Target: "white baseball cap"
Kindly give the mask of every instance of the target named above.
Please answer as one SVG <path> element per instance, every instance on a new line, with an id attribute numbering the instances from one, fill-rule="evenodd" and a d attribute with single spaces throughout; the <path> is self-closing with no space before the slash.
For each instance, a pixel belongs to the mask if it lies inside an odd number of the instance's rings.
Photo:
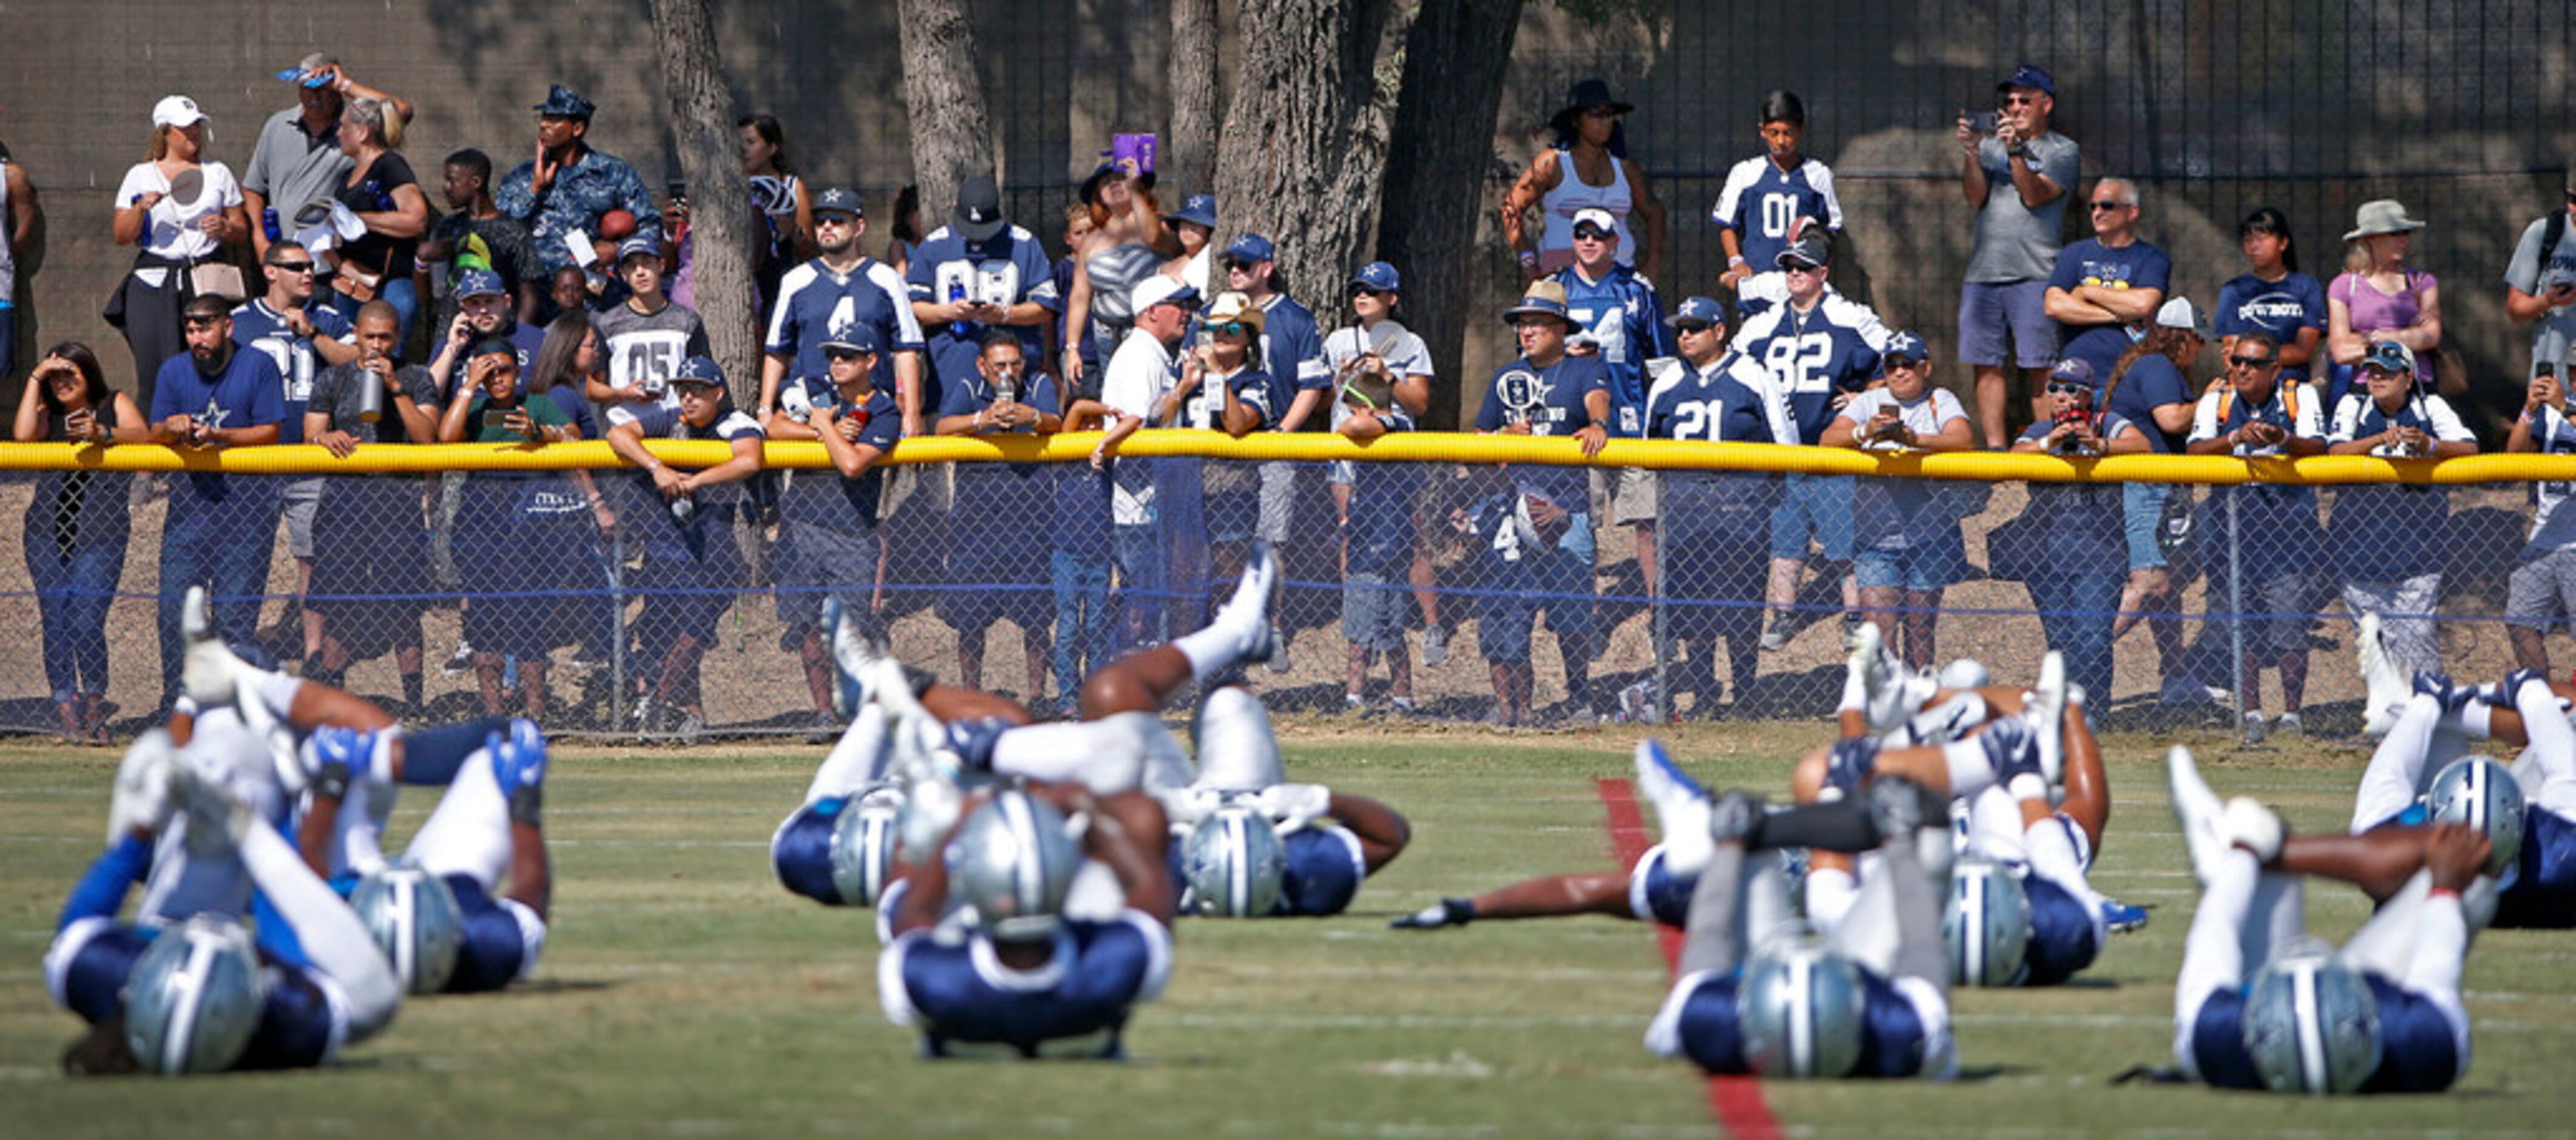
<path id="1" fill-rule="evenodd" d="M 1131 294 L 1131 313 L 1141 316 L 1147 309 L 1159 304 L 1170 303 L 1187 308 L 1196 308 L 1199 299 L 1197 290 L 1158 272 L 1135 286 Z"/>
<path id="2" fill-rule="evenodd" d="M 206 120 L 206 116 L 192 99 L 183 95 L 172 95 L 162 99 L 154 106 L 152 118 L 156 127 L 185 127 Z"/>

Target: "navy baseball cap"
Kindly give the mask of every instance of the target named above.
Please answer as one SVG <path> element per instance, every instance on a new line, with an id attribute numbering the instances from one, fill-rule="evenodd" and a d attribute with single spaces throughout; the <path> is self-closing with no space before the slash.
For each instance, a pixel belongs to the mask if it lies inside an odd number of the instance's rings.
<path id="1" fill-rule="evenodd" d="M 1710 297 L 1699 295 L 1687 298 L 1666 320 L 1667 325 L 1677 327 L 1686 324 L 1706 323 L 1716 325 L 1724 325 L 1730 322 L 1725 305 Z"/>
<path id="2" fill-rule="evenodd" d="M 979 175 L 964 182 L 958 190 L 958 199 L 950 221 L 950 226 L 969 242 L 984 242 L 1004 227 L 1001 198 L 997 185 L 991 177 Z"/>
<path id="3" fill-rule="evenodd" d="M 1827 229 L 1811 223 L 1803 227 L 1797 239 L 1787 244 L 1775 258 L 1775 265 L 1781 268 L 1799 267 L 1821 267 L 1829 264 L 1831 257 L 1831 242 Z"/>
<path id="4" fill-rule="evenodd" d="M 2017 87 L 2036 89 L 2052 97 L 2056 94 L 2055 84 L 2049 72 L 2035 65 L 2021 64 L 2012 75 L 1999 82 L 1996 88 L 1998 92 Z"/>
<path id="5" fill-rule="evenodd" d="M 2059 360 L 2048 376 L 2049 381 L 2080 384 L 2090 388 L 2098 387 L 2098 380 L 2094 369 L 2090 362 L 2081 358 L 2072 357 Z"/>
<path id="6" fill-rule="evenodd" d="M 1401 290 L 1400 275 L 1392 265 L 1382 261 L 1376 261 L 1363 266 L 1352 275 L 1351 283 L 1373 291 L 1392 292 Z"/>
<path id="7" fill-rule="evenodd" d="M 707 356 L 692 356 L 683 361 L 677 372 L 671 379 L 671 383 L 723 387 L 726 382 L 720 366 Z"/>
<path id="8" fill-rule="evenodd" d="M 518 348 L 508 340 L 498 337 L 490 337 L 477 342 L 467 353 L 468 359 L 494 355 L 508 356 L 515 367 L 518 359 Z"/>
<path id="9" fill-rule="evenodd" d="M 2382 340 L 2372 344 L 2361 362 L 2363 368 L 2412 375 L 2416 372 L 2416 362 L 2413 352 L 2405 345 L 2393 340 Z"/>
<path id="10" fill-rule="evenodd" d="M 1231 259 L 1248 263 L 1275 260 L 1275 249 L 1271 240 L 1265 236 L 1254 233 L 1247 233 L 1238 237 L 1227 247 L 1226 256 Z"/>
<path id="11" fill-rule="evenodd" d="M 507 295 L 507 290 L 501 277 L 493 270 L 476 268 L 465 270 L 457 279 L 455 293 L 460 300 L 482 295 Z"/>
<path id="12" fill-rule="evenodd" d="M 1187 222 L 1213 228 L 1217 223 L 1214 195 L 1201 193 L 1187 196 L 1178 210 L 1165 214 L 1166 222 Z"/>
<path id="13" fill-rule="evenodd" d="M 658 239 L 638 234 L 625 239 L 619 244 L 617 262 L 621 268 L 627 259 L 639 256 L 650 256 L 659 259 L 662 253 L 662 247 Z"/>
<path id="14" fill-rule="evenodd" d="M 551 85 L 547 99 L 533 108 L 540 116 L 589 120 L 596 110 L 596 105 L 571 87 L 558 83 Z"/>
<path id="15" fill-rule="evenodd" d="M 878 353 L 882 351 L 879 332 L 875 325 L 862 321 L 853 320 L 832 327 L 821 344 L 824 349 L 840 348 L 867 353 Z"/>
<path id="16" fill-rule="evenodd" d="M 1880 353 L 1883 363 L 1900 359 L 1916 362 L 1928 360 L 1928 351 L 1925 343 L 1919 335 L 1908 331 L 1894 334 Z"/>
<path id="17" fill-rule="evenodd" d="M 862 199 L 854 190 L 843 186 L 834 186 L 825 189 L 814 198 L 811 212 L 818 216 L 827 213 L 843 214 L 853 218 L 865 217 Z"/>

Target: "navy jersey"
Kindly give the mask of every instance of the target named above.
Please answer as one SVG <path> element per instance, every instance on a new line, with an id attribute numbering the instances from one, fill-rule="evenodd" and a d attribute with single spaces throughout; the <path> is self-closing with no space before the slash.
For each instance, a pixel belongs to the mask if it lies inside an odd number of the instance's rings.
<path id="1" fill-rule="evenodd" d="M 1008 306 L 1033 302 L 1060 317 L 1064 305 L 1041 243 L 1025 229 L 1012 224 L 981 242 L 972 242 L 946 225 L 934 231 L 911 253 L 906 278 L 909 299 L 918 303 L 979 302 Z M 974 321 L 939 322 L 923 328 L 932 386 L 924 392 L 922 407 L 944 409 L 948 389 L 975 377 L 978 346 L 988 326 Z M 1034 368 L 1049 365 L 1055 359 L 1042 335 L 1047 325 L 1008 326 L 1019 338 L 1026 361 Z"/>
<path id="2" fill-rule="evenodd" d="M 780 826 L 771 843 L 772 866 L 780 882 L 792 892 L 828 906 L 846 905 L 832 876 L 831 848 L 841 813 L 848 804 L 847 797 L 830 796 L 805 805 Z"/>
<path id="3" fill-rule="evenodd" d="M 962 375 L 945 380 L 935 414 L 939 418 L 976 415 L 992 407 L 999 395 L 984 375 L 971 367 Z M 1014 398 L 1043 412 L 1060 413 L 1061 405 L 1055 380 L 1047 374 L 1021 377 L 1021 389 Z M 1024 478 L 1035 473 L 1040 465 L 1027 463 L 960 463 L 956 472 L 961 484 L 1007 474 Z M 1025 511 L 1033 504 L 1025 498 L 999 504 L 1013 512 Z M 1034 425 L 1018 434 L 1034 434 Z"/>
<path id="4" fill-rule="evenodd" d="M 1223 379 L 1221 388 L 1216 376 L 1204 374 L 1200 383 L 1181 404 L 1173 427 L 1222 431 L 1223 391 L 1232 391 L 1237 401 L 1250 406 L 1260 414 L 1256 430 L 1274 430 L 1294 399 L 1295 389 L 1281 374 L 1262 369 L 1246 367 Z"/>
<path id="5" fill-rule="evenodd" d="M 2326 531 L 2330 563 L 2346 581 L 2390 582 L 2445 569 L 2444 533 L 2449 512 L 2446 490 L 2434 485 L 2389 484 L 2346 487 L 2339 492 Z M 2326 439 L 2330 445 L 2376 437 L 2397 426 L 2418 429 L 2437 442 L 2469 441 L 2475 439 L 2439 395 L 2415 393 L 2392 415 L 2365 391 L 2356 389 L 2333 411 Z M 2389 449 L 2375 449 L 2372 454 L 2389 454 Z"/>
<path id="6" fill-rule="evenodd" d="M 1567 292 L 1568 317 L 1575 323 L 1574 337 L 1588 338 L 1600 350 L 1597 359 L 1606 364 L 1612 401 L 1611 435 L 1623 437 L 1643 436 L 1646 402 L 1645 361 L 1674 352 L 1660 299 L 1651 283 L 1626 265 L 1615 265 L 1598 281 L 1587 280 L 1578 267 L 1566 267 L 1554 276 Z"/>
<path id="7" fill-rule="evenodd" d="M 1769 373 L 1776 388 L 1783 394 L 1798 429 L 1797 437 L 1777 442 L 1816 445 L 1838 409 L 1837 399 L 1865 389 L 1881 369 L 1879 354 L 1891 335 L 1873 310 L 1828 289 L 1813 307 L 1803 314 L 1787 303 L 1775 305 L 1748 318 L 1731 343 L 1731 349 L 1756 362 Z"/>
<path id="8" fill-rule="evenodd" d="M 1264 317 L 1260 361 L 1262 369 L 1293 392 L 1329 388 L 1333 376 L 1326 358 L 1323 336 L 1313 315 L 1304 306 L 1284 295 L 1274 295 L 1262 306 Z M 1283 403 L 1274 415 L 1265 417 L 1264 429 L 1280 431 L 1280 418 L 1288 409 Z M 1300 430 L 1318 430 L 1324 426 L 1323 421 L 1310 416 L 1310 423 L 1300 426 Z"/>
<path id="9" fill-rule="evenodd" d="M 1133 1005 L 1158 997 L 1170 969 L 1170 933 L 1158 920 L 1132 909 L 1109 921 L 1064 920 L 1052 940 L 1049 961 L 1026 973 L 1003 966 L 980 932 L 944 937 L 931 928 L 901 934 L 879 955 L 878 970 L 880 1001 L 890 1022 L 922 1027 L 924 1053 L 933 1057 L 988 1055 L 1118 1057 L 1120 1033 Z"/>
<path id="10" fill-rule="evenodd" d="M 658 405 L 612 405 L 607 414 L 611 427 L 631 423 L 639 425 L 644 439 L 719 440 L 730 442 L 746 438 L 758 440 L 763 434 L 757 422 L 727 402 L 711 424 L 701 427 L 688 423 L 677 408 Z M 745 494 L 743 481 L 733 481 L 699 488 L 694 494 L 700 508 L 728 508 Z M 661 498 L 648 471 L 638 471 L 633 474 L 642 492 L 657 502 Z"/>
<path id="11" fill-rule="evenodd" d="M 1678 929 L 1685 928 L 1691 900 L 1699 881 L 1698 874 L 1679 874 L 1669 867 L 1665 846 L 1659 843 L 1647 851 L 1630 870 L 1628 886 L 1631 913 L 1634 918 Z"/>
<path id="12" fill-rule="evenodd" d="M 836 470 L 828 467 L 794 470 L 780 502 L 781 518 L 798 525 L 812 525 L 854 534 L 872 529 L 877 521 L 884 476 L 882 467 L 873 466 L 858 479 L 843 479 Z M 860 419 L 859 446 L 889 451 L 901 437 L 901 413 L 891 394 L 875 388 L 856 412 L 841 411 L 842 419 Z M 837 407 L 841 398 L 837 388 L 827 377 L 809 376 L 788 381 L 781 387 L 781 407 Z"/>
<path id="13" fill-rule="evenodd" d="M 1703 974 L 1685 990 L 1677 990 L 1648 1034 L 1649 1045 L 1665 1055 L 1686 1055 L 1706 1072 L 1744 1076 L 1754 1072 L 1747 1057 L 1737 997 L 1739 974 Z M 1897 1078 L 1947 1074 L 1947 1049 L 1936 1042 L 1919 1009 L 1891 983 L 1865 968 L 1859 972 L 1865 997 L 1860 1054 L 1848 1076 L 1856 1078 Z"/>
<path id="14" fill-rule="evenodd" d="M 1495 373 L 1474 423 L 1480 432 L 1497 432 L 1511 424 L 1526 423 L 1533 437 L 1566 437 L 1594 422 L 1584 403 L 1587 393 L 1609 389 L 1608 369 L 1601 358 L 1568 356 L 1545 368 L 1534 367 L 1526 358 L 1512 360 Z M 1523 493 L 1543 495 L 1561 507 L 1578 511 L 1586 509 L 1586 474 L 1581 468 L 1540 468 L 1523 465 L 1514 472 Z"/>
<path id="15" fill-rule="evenodd" d="M 2085 285 L 2122 289 L 2168 290 L 2173 265 L 2168 254 L 2145 241 L 2136 240 L 2119 248 L 2104 247 L 2097 239 L 2089 238 L 2065 246 L 2058 255 L 2049 287 L 2070 292 Z M 2081 357 L 2094 365 L 2098 375 L 2108 375 L 2108 367 L 2132 344 L 2123 321 L 2107 324 L 2073 325 L 2060 323 L 2061 356 Z"/>
<path id="16" fill-rule="evenodd" d="M 1772 270 L 1780 253 L 1786 248 L 1791 228 L 1801 216 L 1820 220 L 1828 230 L 1839 233 L 1845 225 L 1830 169 L 1822 162 L 1802 155 L 1798 165 L 1784 170 L 1765 153 L 1735 163 L 1708 215 L 1715 226 L 1738 233 L 1740 254 L 1755 273 Z"/>
<path id="17" fill-rule="evenodd" d="M 889 393 L 896 390 L 892 364 L 895 352 L 921 352 L 926 346 L 910 305 L 910 288 L 891 266 L 864 257 L 846 274 L 835 272 L 818 258 L 791 269 L 783 277 L 764 337 L 764 352 L 790 358 L 790 376 L 828 376 L 828 365 L 821 344 L 833 327 L 860 322 L 875 327 L 884 348 L 872 375 L 874 386 Z M 926 410 L 938 406 L 927 392 L 920 406 Z"/>
<path id="18" fill-rule="evenodd" d="M 315 379 L 324 367 L 313 347 L 313 339 L 298 335 L 289 328 L 282 313 L 260 297 L 233 310 L 233 343 L 240 349 L 257 351 L 272 360 L 281 379 L 283 412 L 278 444 L 303 443 L 303 420 Z M 350 344 L 355 338 L 350 320 L 328 305 L 307 305 L 303 310 L 316 336 Z"/>
<path id="19" fill-rule="evenodd" d="M 348 1030 L 318 978 L 307 968 L 279 963 L 262 950 L 262 980 L 265 991 L 260 1022 L 232 1068 L 239 1071 L 313 1067 L 331 1061 Z M 123 1014 L 123 988 L 157 931 L 91 917 L 66 926 L 46 959 L 47 979 L 59 1002 L 91 1025 Z"/>
<path id="20" fill-rule="evenodd" d="M 1320 917 L 1342 913 L 1351 904 L 1366 874 L 1365 860 L 1357 837 L 1338 825 L 1320 824 L 1282 836 L 1286 866 L 1279 897 L 1271 913 L 1276 916 Z"/>
<path id="21" fill-rule="evenodd" d="M 2576 926 L 2576 823 L 2545 807 L 2533 803 L 2525 807 L 2524 833 L 2517 857 L 2516 873 L 2500 888 L 2493 926 L 2501 928 L 2537 928 L 2562 929 Z"/>
<path id="22" fill-rule="evenodd" d="M 2381 1043 L 2379 1064 L 2360 1086 L 2361 1092 L 2436 1092 L 2449 1088 L 2459 1077 L 2462 1061 L 2450 1021 L 2430 1001 L 2374 973 L 2362 973 L 2376 1003 Z M 2243 1019 L 2247 996 L 2241 988 L 2227 987 L 2208 995 L 2195 1020 L 2189 1044 L 2192 1064 L 2206 1084 L 2221 1088 L 2263 1089 L 2263 1082 L 2244 1043 Z"/>
<path id="23" fill-rule="evenodd" d="M 224 369 L 210 376 L 199 369 L 192 353 L 182 352 L 161 364 L 147 417 L 155 425 L 181 414 L 219 421 L 212 426 L 229 429 L 281 423 L 284 417 L 283 386 L 274 363 L 265 353 L 234 350 Z M 202 503 L 221 502 L 236 494 L 266 502 L 262 491 L 270 482 L 257 476 L 238 481 L 220 472 L 195 471 L 172 486 L 192 489 L 193 495 L 174 494 L 170 506 L 175 513 Z"/>
<path id="24" fill-rule="evenodd" d="M 2267 282 L 2249 272 L 2222 285 L 2210 317 L 2213 332 L 2219 339 L 2257 331 L 2269 333 L 2280 346 L 2295 345 L 2303 328 L 2326 329 L 2329 309 L 2324 287 L 2310 274 L 2291 272 L 2278 282 Z M 2283 365 L 2280 375 L 2282 382 L 2305 382 L 2311 378 L 2310 365 Z"/>
<path id="25" fill-rule="evenodd" d="M 1657 439 L 1795 444 L 1802 441 L 1799 425 L 1772 374 L 1746 354 L 1730 352 L 1701 370 L 1680 359 L 1653 361 L 1655 380 L 1648 403 L 1646 436 Z M 1713 526 L 1746 525 L 1742 518 L 1722 523 L 1710 515 L 1749 510 L 1769 511 L 1777 496 L 1778 478 L 1769 474 L 1675 469 L 1663 473 L 1664 515 L 1670 524 L 1687 527 L 1696 520 Z"/>
<path id="26" fill-rule="evenodd" d="M 475 993 L 496 991 L 527 975 L 534 967 L 545 933 L 545 923 L 528 907 L 511 899 L 494 899 L 480 882 L 468 875 L 454 874 L 443 876 L 458 905 L 465 930 L 455 967 L 442 992 Z"/>
<path id="27" fill-rule="evenodd" d="M 2028 986 L 2059 985 L 2091 965 L 2100 951 L 2100 928 L 2096 910 L 2056 883 L 2036 874 L 2022 879 L 2031 929 L 2025 952 L 2026 973 L 2021 983 Z"/>

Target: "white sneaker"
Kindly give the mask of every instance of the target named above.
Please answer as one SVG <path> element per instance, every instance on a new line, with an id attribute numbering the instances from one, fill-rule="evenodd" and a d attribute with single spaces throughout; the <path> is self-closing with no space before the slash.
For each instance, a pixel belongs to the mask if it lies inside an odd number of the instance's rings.
<path id="1" fill-rule="evenodd" d="M 2394 726 L 2401 711 L 2412 695 L 2412 686 L 2386 651 L 2381 620 L 2377 614 L 2365 612 L 2360 619 L 2356 636 L 2359 669 L 2365 685 L 2365 708 L 2364 735 L 2373 739 L 2384 737 Z"/>
<path id="2" fill-rule="evenodd" d="M 2295 712 L 2284 712 L 2273 723 L 2273 730 L 2278 733 L 2290 735 L 2302 735 L 2304 730 L 2301 715 Z"/>
<path id="3" fill-rule="evenodd" d="M 2043 776 L 2052 787 L 2063 784 L 2064 753 L 2063 734 L 2067 687 L 2065 663 L 2061 652 L 2051 650 L 2043 656 L 2037 682 L 2033 688 L 2025 693 L 2025 711 L 2032 721 Z"/>
<path id="4" fill-rule="evenodd" d="M 173 812 L 171 765 L 177 749 L 168 730 L 156 727 L 141 734 L 127 749 L 119 768 L 113 789 L 106 838 L 111 847 L 132 831 L 159 832 Z"/>
<path id="5" fill-rule="evenodd" d="M 1641 740 L 1633 754 L 1637 790 L 1654 808 L 1661 828 L 1668 868 L 1677 874 L 1689 874 L 1705 866 L 1714 846 L 1709 834 L 1712 806 L 1708 794 L 1673 763 L 1658 741 Z"/>
<path id="6" fill-rule="evenodd" d="M 2205 887 L 2215 867 L 2231 846 L 2224 825 L 2226 807 L 2201 778 L 2189 749 L 2178 744 L 2169 751 L 2167 760 L 2170 803 L 2195 876 Z"/>

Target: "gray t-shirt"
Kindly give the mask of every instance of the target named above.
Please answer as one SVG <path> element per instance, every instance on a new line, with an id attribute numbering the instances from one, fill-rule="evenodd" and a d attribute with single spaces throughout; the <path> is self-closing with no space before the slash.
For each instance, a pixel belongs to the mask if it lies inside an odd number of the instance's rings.
<path id="1" fill-rule="evenodd" d="M 314 382 L 306 412 L 323 412 L 331 416 L 328 430 L 345 431 L 364 443 L 391 442 L 432 443 L 436 440 L 408 440 L 389 392 L 382 405 L 384 413 L 376 424 L 363 423 L 359 417 L 363 377 L 357 361 L 326 368 Z M 407 364 L 396 369 L 395 378 L 405 393 L 435 418 L 440 410 L 435 386 L 426 368 Z"/>
<path id="2" fill-rule="evenodd" d="M 701 319 L 694 310 L 674 302 L 649 315 L 637 312 L 630 304 L 621 302 L 590 316 L 599 339 L 609 386 L 629 390 L 658 384 L 664 405 L 676 408 L 678 395 L 667 383 L 687 357 L 710 354 Z"/>
<path id="3" fill-rule="evenodd" d="M 2569 218 L 2554 250 L 2548 251 L 2545 261 L 2540 245 L 2549 220 L 2546 216 L 2529 224 L 2519 239 L 2505 275 L 2505 282 L 2529 295 L 2539 296 L 2557 281 L 2576 282 L 2576 217 Z M 2542 362 L 2557 365 L 2564 377 L 2571 340 L 2576 340 L 2576 304 L 2552 309 L 2534 323 L 2532 347 L 2534 371 Z"/>
<path id="4" fill-rule="evenodd" d="M 2007 153 L 2002 144 L 1990 136 L 1979 142 L 1978 159 L 1988 181 L 1988 193 L 1977 219 L 1976 237 L 1964 278 L 1968 283 L 1993 284 L 2046 279 L 2052 274 L 2060 247 L 2063 218 L 2079 177 L 2080 150 L 2074 141 L 2051 130 L 2025 143 L 2030 167 L 2063 191 L 2034 211 L 2025 206 L 2012 180 Z"/>
<path id="5" fill-rule="evenodd" d="M 243 189 L 260 195 L 279 213 L 281 234 L 295 233 L 294 216 L 299 209 L 316 200 L 332 199 L 354 163 L 338 149 L 336 124 L 326 129 L 318 139 L 303 132 L 299 107 L 290 107 L 271 116 L 262 127 L 241 183 Z M 251 226 L 262 225 L 262 218 L 249 218 Z M 408 274 L 408 265 L 399 269 Z"/>

